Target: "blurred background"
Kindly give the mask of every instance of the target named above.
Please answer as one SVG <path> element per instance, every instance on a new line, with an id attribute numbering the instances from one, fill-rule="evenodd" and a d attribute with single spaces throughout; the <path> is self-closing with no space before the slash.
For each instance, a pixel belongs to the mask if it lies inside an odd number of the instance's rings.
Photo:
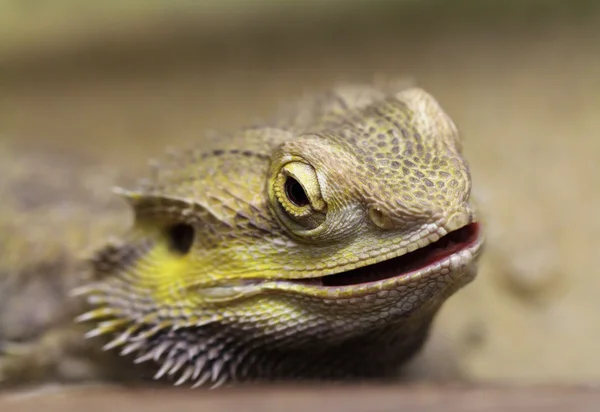
<path id="1" fill-rule="evenodd" d="M 67 168 L 85 158 L 76 173 L 87 173 L 86 162 L 109 164 L 123 173 L 144 166 L 147 158 L 161 153 L 165 146 L 196 138 L 208 130 L 228 131 L 272 113 L 281 101 L 342 82 L 368 81 L 377 76 L 413 79 L 439 99 L 461 129 L 474 178 L 474 194 L 486 219 L 488 245 L 477 280 L 450 300 L 437 319 L 434 336 L 419 368 L 436 369 L 435 357 L 450 354 L 469 378 L 477 380 L 516 383 L 587 383 L 600 381 L 600 271 L 597 257 L 600 252 L 600 2 L 579 0 L 320 0 L 113 0 L 84 2 L 72 0 L 0 0 L 0 145 L 15 145 L 26 151 L 64 152 L 60 165 Z M 16 160 L 8 151 L 0 151 L 6 165 Z"/>

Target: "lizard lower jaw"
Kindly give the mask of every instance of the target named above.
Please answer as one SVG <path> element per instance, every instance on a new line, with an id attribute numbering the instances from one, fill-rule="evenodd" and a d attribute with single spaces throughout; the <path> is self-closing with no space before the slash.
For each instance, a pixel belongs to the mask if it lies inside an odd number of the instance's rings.
<path id="1" fill-rule="evenodd" d="M 473 259 L 475 254 L 479 251 L 482 242 L 479 223 L 471 223 L 446 235 L 437 241 L 407 254 L 378 263 L 340 273 L 309 279 L 297 279 L 292 282 L 307 285 L 325 287 L 338 287 L 364 285 L 392 279 L 409 279 L 431 271 L 438 272 L 435 268 L 439 266 L 439 272 L 453 271 L 453 266 L 462 265 Z M 448 262 L 447 269 L 443 268 L 445 262 Z"/>

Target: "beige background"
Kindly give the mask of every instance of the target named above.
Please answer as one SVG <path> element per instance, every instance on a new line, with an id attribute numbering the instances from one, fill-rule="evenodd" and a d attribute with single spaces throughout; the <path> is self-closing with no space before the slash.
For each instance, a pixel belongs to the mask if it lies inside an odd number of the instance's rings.
<path id="1" fill-rule="evenodd" d="M 451 300 L 438 319 L 432 348 L 450 346 L 471 378 L 519 382 L 600 382 L 600 355 L 596 348 L 600 339 L 600 271 L 597 266 L 600 249 L 600 119 L 600 14 L 590 2 L 507 2 L 391 2 L 377 1 L 366 7 L 364 2 L 311 2 L 299 7 L 297 2 L 225 2 L 218 8 L 208 1 L 190 11 L 190 2 L 177 2 L 176 8 L 155 0 L 145 7 L 134 1 L 91 3 L 88 9 L 66 1 L 3 1 L 0 16 L 0 135 L 27 148 L 46 148 L 97 157 L 124 171 L 137 168 L 167 145 L 194 138 L 208 129 L 229 130 L 267 114 L 282 100 L 341 81 L 368 80 L 374 75 L 410 77 L 437 96 L 462 129 L 475 181 L 475 194 L 486 217 L 489 243 L 478 280 Z"/>

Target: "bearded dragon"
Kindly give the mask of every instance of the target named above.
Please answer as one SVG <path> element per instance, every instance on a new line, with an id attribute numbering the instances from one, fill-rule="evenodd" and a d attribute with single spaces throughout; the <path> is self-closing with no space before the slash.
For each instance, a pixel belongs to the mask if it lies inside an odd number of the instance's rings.
<path id="1" fill-rule="evenodd" d="M 476 211 L 470 199 L 471 180 L 458 129 L 436 100 L 422 88 L 347 84 L 321 94 L 310 95 L 285 108 L 263 125 L 248 127 L 230 135 L 206 136 L 194 147 L 181 149 L 155 163 L 148 178 L 117 192 L 134 216 L 128 230 L 122 230 L 124 211 L 102 207 L 77 209 L 83 218 L 61 223 L 103 228 L 94 232 L 95 239 L 112 231 L 118 236 L 99 248 L 88 260 L 76 258 L 82 240 L 72 239 L 60 259 L 70 263 L 46 270 L 38 265 L 26 275 L 2 253 L 1 320 L 32 312 L 41 299 L 27 305 L 10 304 L 27 285 L 53 275 L 57 308 L 45 323 L 24 337 L 0 324 L 0 375 L 7 382 L 43 377 L 114 379 L 122 372 L 146 376 L 132 365 L 148 365 L 155 378 L 195 386 L 252 381 L 303 379 L 343 380 L 348 379 L 391 378 L 423 345 L 434 317 L 447 298 L 474 279 L 483 239 Z M 70 369 L 58 364 L 76 356 L 84 367 Z M 47 245 L 62 241 L 58 232 L 43 239 Z M 77 298 L 67 305 L 66 290 L 74 287 Z M 10 249 L 11 239 L 3 239 L 4 249 Z M 100 202 L 88 197 L 81 204 Z"/>

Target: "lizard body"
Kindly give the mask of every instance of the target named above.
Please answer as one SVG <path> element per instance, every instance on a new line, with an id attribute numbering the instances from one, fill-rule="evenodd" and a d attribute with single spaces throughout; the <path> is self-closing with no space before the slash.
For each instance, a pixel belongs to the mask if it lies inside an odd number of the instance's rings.
<path id="1" fill-rule="evenodd" d="M 436 312 L 448 297 L 473 279 L 483 240 L 470 199 L 471 181 L 457 129 L 435 99 L 421 89 L 359 85 L 339 87 L 325 94 L 307 97 L 266 124 L 245 129 L 230 135 L 205 137 L 195 149 L 182 149 L 154 166 L 152 175 L 135 186 L 118 190 L 133 211 L 134 221 L 129 231 L 96 252 L 87 265 L 78 293 L 87 300 L 87 309 L 78 308 L 78 321 L 87 327 L 87 338 L 105 344 L 104 349 L 133 358 L 121 360 L 122 369 L 133 363 L 156 365 L 156 377 L 169 377 L 178 384 L 211 385 L 249 380 L 379 378 L 394 376 L 400 366 L 422 346 Z"/>
<path id="2" fill-rule="evenodd" d="M 74 326 L 73 318 L 82 310 L 81 302 L 69 298 L 70 290 L 90 280 L 85 257 L 113 233 L 117 233 L 129 223 L 127 206 L 110 194 L 110 187 L 118 177 L 114 167 L 76 152 L 61 153 L 46 147 L 32 147 L 0 139 L 0 194 L 3 199 L 0 208 L 0 386 L 49 380 L 72 381 L 99 378 L 115 379 L 102 364 L 88 361 L 106 358 L 105 354 L 93 348 L 94 344 L 81 339 L 86 328 Z"/>

